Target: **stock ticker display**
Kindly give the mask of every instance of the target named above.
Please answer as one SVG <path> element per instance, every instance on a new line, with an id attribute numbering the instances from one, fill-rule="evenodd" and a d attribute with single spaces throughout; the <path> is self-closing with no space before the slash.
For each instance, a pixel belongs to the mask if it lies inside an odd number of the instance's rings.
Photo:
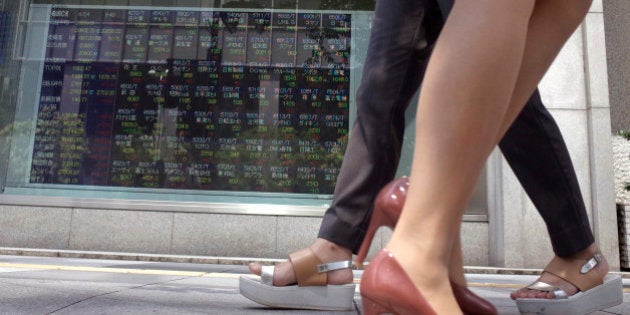
<path id="1" fill-rule="evenodd" d="M 347 140 L 349 120 L 351 14 L 282 12 L 200 11 L 190 10 L 51 7 L 41 83 L 33 83 L 32 89 L 40 91 L 29 183 L 185 189 L 332 194 Z"/>

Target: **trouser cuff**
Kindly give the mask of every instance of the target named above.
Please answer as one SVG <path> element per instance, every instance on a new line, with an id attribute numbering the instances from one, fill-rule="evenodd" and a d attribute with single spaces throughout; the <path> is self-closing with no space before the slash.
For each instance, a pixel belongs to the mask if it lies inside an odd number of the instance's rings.
<path id="1" fill-rule="evenodd" d="M 319 238 L 322 238 L 332 242 L 340 246 L 351 250 L 355 255 L 358 251 L 362 241 L 366 233 L 363 229 L 353 226 L 338 219 L 336 215 L 326 213 L 324 216 L 318 235 Z"/>
<path id="2" fill-rule="evenodd" d="M 554 253 L 560 257 L 565 257 L 573 255 L 585 249 L 589 246 L 594 243 L 594 238 L 590 226 L 586 225 L 583 225 L 572 228 L 563 230 L 555 233 L 549 232 Z"/>

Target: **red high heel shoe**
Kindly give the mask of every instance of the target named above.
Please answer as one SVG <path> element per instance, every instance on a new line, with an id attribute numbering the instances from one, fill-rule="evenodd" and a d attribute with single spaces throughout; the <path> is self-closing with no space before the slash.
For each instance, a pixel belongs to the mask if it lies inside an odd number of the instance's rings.
<path id="1" fill-rule="evenodd" d="M 361 281 L 361 292 L 364 314 L 369 315 L 376 315 L 390 313 L 401 315 L 434 315 L 436 314 L 423 296 L 411 281 L 403 269 L 392 255 L 386 250 L 381 250 L 364 271 Z"/>
<path id="2" fill-rule="evenodd" d="M 407 177 L 400 177 L 390 182 L 380 190 L 374 202 L 374 206 L 370 223 L 363 242 L 357 254 L 355 265 L 358 267 L 362 267 L 365 258 L 370 248 L 374 236 L 379 227 L 384 226 L 394 229 L 402 211 L 406 198 L 409 185 L 409 181 Z"/>
<path id="3" fill-rule="evenodd" d="M 396 225 L 402 211 L 403 206 L 405 202 L 409 185 L 409 181 L 407 177 L 400 177 L 392 181 L 382 188 L 375 200 L 372 216 L 365 238 L 357 254 L 355 265 L 361 267 L 367 254 L 375 234 L 379 227 L 386 226 L 393 229 Z M 495 307 L 486 300 L 480 297 L 471 291 L 465 286 L 460 285 L 451 281 L 451 285 L 455 297 L 460 307 L 465 314 L 470 315 L 497 315 L 498 313 Z"/>

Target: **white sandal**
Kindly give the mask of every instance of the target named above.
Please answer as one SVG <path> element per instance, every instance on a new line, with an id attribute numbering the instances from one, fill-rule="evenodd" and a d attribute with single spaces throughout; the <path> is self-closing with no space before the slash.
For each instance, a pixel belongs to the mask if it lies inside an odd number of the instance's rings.
<path id="1" fill-rule="evenodd" d="M 529 289 L 554 293 L 555 299 L 523 298 L 516 299 L 516 303 L 521 314 L 540 314 L 551 315 L 572 314 L 581 315 L 608 308 L 623 303 L 623 290 L 621 276 L 609 275 L 605 276 L 603 281 L 596 279 L 594 274 L 587 274 L 604 258 L 599 251 L 583 264 L 579 271 L 570 262 L 556 257 L 549 264 L 544 271 L 563 279 L 578 288 L 580 291 L 570 297 L 564 290 L 541 281 L 537 281 L 528 286 Z"/>
<path id="2" fill-rule="evenodd" d="M 280 308 L 325 310 L 332 310 L 341 311 L 353 309 L 353 301 L 356 284 L 332 285 L 327 284 L 327 272 L 347 268 L 352 268 L 352 260 L 342 261 L 323 264 L 310 248 L 306 248 L 290 255 L 290 261 L 293 266 L 298 285 L 278 287 L 273 285 L 274 266 L 263 266 L 261 276 L 241 276 L 239 280 L 240 293 L 249 299 L 263 305 Z"/>

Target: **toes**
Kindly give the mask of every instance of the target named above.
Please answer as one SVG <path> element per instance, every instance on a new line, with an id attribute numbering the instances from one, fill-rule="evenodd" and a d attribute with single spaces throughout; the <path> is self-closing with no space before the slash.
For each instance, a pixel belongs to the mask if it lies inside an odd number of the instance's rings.
<path id="1" fill-rule="evenodd" d="M 513 299 L 525 298 L 536 299 L 551 299 L 555 298 L 553 293 L 535 290 L 527 289 L 528 288 L 523 288 L 518 290 L 511 293 L 510 296 Z"/>
<path id="2" fill-rule="evenodd" d="M 295 279 L 291 263 L 284 262 L 275 266 L 273 278 L 273 286 L 284 286 L 289 285 L 295 283 Z M 249 270 L 252 274 L 260 276 L 262 272 L 262 264 L 253 262 L 248 265 Z"/>
<path id="3" fill-rule="evenodd" d="M 515 299 L 522 298 L 537 298 L 537 293 L 538 295 L 539 291 L 533 290 L 527 288 L 523 288 L 513 293 Z"/>
<path id="4" fill-rule="evenodd" d="M 522 291 L 525 291 L 525 289 L 520 289 L 515 291 L 511 293 L 510 292 L 510 297 L 512 300 L 521 299 L 525 297 L 525 293 Z"/>
<path id="5" fill-rule="evenodd" d="M 251 273 L 256 275 L 260 276 L 262 271 L 262 265 L 259 263 L 253 262 L 248 265 L 248 266 Z"/>

